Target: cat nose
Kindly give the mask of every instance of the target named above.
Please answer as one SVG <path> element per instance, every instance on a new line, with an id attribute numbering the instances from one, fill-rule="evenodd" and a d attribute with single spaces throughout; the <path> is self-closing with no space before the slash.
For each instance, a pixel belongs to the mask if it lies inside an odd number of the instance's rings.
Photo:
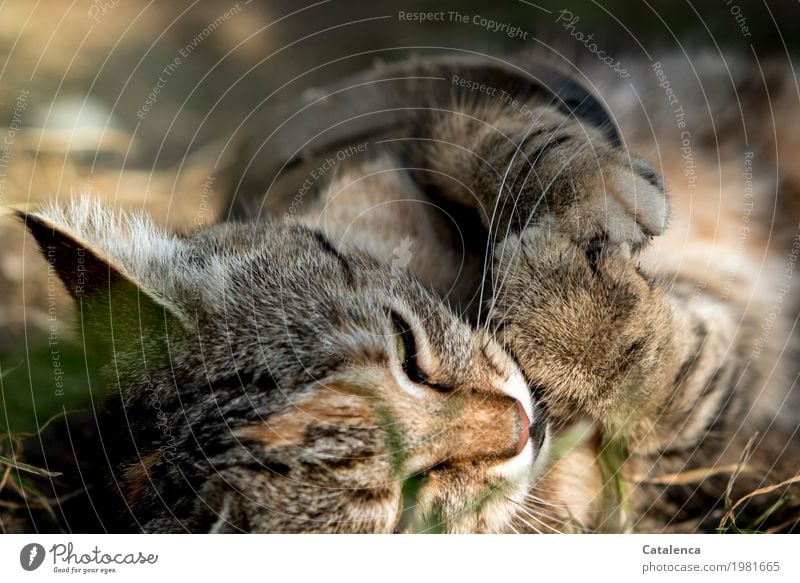
<path id="1" fill-rule="evenodd" d="M 516 400 L 515 404 L 518 417 L 519 431 L 519 435 L 515 451 L 515 455 L 519 455 L 523 450 L 529 440 L 531 422 L 521 401 Z"/>

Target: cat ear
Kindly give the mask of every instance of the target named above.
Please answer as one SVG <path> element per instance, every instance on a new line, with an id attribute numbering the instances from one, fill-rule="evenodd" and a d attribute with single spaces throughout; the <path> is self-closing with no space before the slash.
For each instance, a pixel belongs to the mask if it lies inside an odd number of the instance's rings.
<path id="1" fill-rule="evenodd" d="M 119 260 L 99 247 L 88 235 L 99 233 L 79 229 L 74 229 L 64 220 L 66 216 L 55 213 L 56 219 L 45 214 L 14 211 L 34 237 L 42 253 L 71 296 L 76 301 L 80 328 L 84 341 L 105 360 L 111 357 L 122 361 L 134 359 L 139 362 L 166 357 L 169 338 L 184 330 L 178 314 L 124 266 Z M 117 233 L 117 245 L 137 245 L 135 240 L 121 241 Z M 110 232 L 106 233 L 106 238 L 115 238 L 112 224 Z M 99 208 L 87 207 L 83 210 L 90 212 Z"/>
<path id="2" fill-rule="evenodd" d="M 90 244 L 44 216 L 15 210 L 17 216 L 36 240 L 41 252 L 58 275 L 69 293 L 74 300 L 92 299 L 106 293 L 113 288 L 130 292 L 139 286 L 117 266 L 101 252 L 93 248 Z"/>

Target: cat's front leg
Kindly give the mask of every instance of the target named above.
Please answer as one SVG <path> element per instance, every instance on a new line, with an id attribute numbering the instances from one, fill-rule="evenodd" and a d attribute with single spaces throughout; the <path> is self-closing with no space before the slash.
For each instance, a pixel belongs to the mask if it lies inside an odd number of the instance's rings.
<path id="1" fill-rule="evenodd" d="M 531 106 L 531 115 L 523 118 L 508 109 L 475 104 L 456 113 L 438 114 L 429 121 L 431 138 L 415 150 L 415 166 L 427 170 L 421 174 L 445 198 L 475 209 L 491 232 L 492 241 L 497 242 L 540 222 L 545 217 L 575 240 L 587 245 L 597 241 L 627 242 L 635 252 L 666 229 L 669 205 L 661 176 L 650 164 L 633 156 L 626 150 L 611 143 L 600 129 L 581 123 L 550 105 Z"/>
<path id="2" fill-rule="evenodd" d="M 703 294 L 691 300 L 665 287 L 638 266 L 637 253 L 666 228 L 670 208 L 661 178 L 653 168 L 610 143 L 605 134 L 547 105 L 533 106 L 527 122 L 505 109 L 478 104 L 453 114 L 437 114 L 430 122 L 433 139 L 425 141 L 416 163 L 444 198 L 475 209 L 491 232 L 493 270 L 484 284 L 491 288 L 489 318 L 499 337 L 512 351 L 557 425 L 588 417 L 611 433 L 624 435 L 629 446 L 650 451 L 690 448 L 700 443 L 709 431 L 720 432 L 714 420 L 724 406 L 726 420 L 743 401 L 735 392 L 737 356 L 748 344 L 735 305 Z"/>
<path id="3" fill-rule="evenodd" d="M 627 243 L 577 244 L 571 236 L 547 223 L 506 238 L 496 249 L 492 277 L 493 295 L 489 308 L 489 319 L 499 338 L 516 357 L 538 397 L 546 404 L 556 424 L 564 424 L 587 417 L 605 429 L 606 434 L 622 437 L 630 449 L 646 453 L 695 447 L 702 441 L 724 408 L 726 417 L 743 403 L 734 389 L 740 379 L 736 372 L 736 347 L 747 341 L 738 333 L 736 312 L 710 299 L 689 304 L 674 296 L 639 267 Z"/>

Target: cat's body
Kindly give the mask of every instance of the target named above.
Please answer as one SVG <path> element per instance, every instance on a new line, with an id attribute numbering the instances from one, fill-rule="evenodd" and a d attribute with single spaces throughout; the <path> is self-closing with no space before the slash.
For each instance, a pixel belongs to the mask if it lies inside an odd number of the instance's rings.
<path id="1" fill-rule="evenodd" d="M 735 152 L 708 171 L 708 135 L 676 118 L 675 108 L 697 113 L 688 89 L 674 105 L 663 84 L 671 66 L 646 67 L 626 85 L 596 69 L 609 88 L 598 90 L 599 101 L 552 65 L 450 56 L 386 66 L 330 91 L 346 104 L 313 112 L 329 92 L 311 95 L 306 103 L 318 126 L 270 133 L 259 149 L 270 153 L 260 182 L 243 178 L 231 200 L 235 214 L 249 222 L 217 225 L 180 241 L 81 207 L 28 218 L 41 245 L 58 244 L 67 249 L 61 274 L 77 298 L 85 297 L 70 274 L 79 247 L 93 248 L 97 274 L 112 264 L 112 277 L 94 286 L 101 295 L 118 283 L 161 315 L 143 324 L 128 301 L 110 307 L 148 333 L 133 336 L 144 349 L 128 354 L 109 418 L 129 420 L 115 438 L 113 481 L 127 506 L 123 527 L 157 531 L 391 531 L 419 527 L 478 532 L 712 529 L 721 521 L 725 501 L 793 476 L 800 468 L 795 432 L 799 422 L 789 328 L 795 314 L 790 300 L 772 317 L 786 267 L 764 240 L 770 228 L 760 226 L 761 205 L 739 225 L 708 229 L 707 220 L 743 208 Z M 368 87 L 360 112 L 347 102 L 351 87 Z M 144 429 L 157 408 L 168 421 Z M 664 172 L 672 199 L 671 211 L 656 166 Z M 745 515 L 758 517 L 764 505 L 755 500 Z M 98 320 L 107 328 L 107 303 L 101 303 Z M 545 447 L 545 407 L 553 449 Z M 403 340 L 394 353 L 393 329 Z M 407 486 L 422 475 L 419 490 Z M 740 459 L 749 441 L 752 456 Z M 713 191 L 719 204 L 706 207 Z M 145 239 L 144 251 L 130 246 Z"/>
<path id="2" fill-rule="evenodd" d="M 658 294 L 628 332 L 653 344 L 652 358 L 674 359 L 668 381 L 643 373 L 635 383 L 666 382 L 642 399 L 654 407 L 635 445 L 644 455 L 609 470 L 601 442 L 585 444 L 552 468 L 534 495 L 544 502 L 514 526 L 525 530 L 618 529 L 612 518 L 618 501 L 610 475 L 619 470 L 625 475 L 626 525 L 650 528 L 666 520 L 668 529 L 714 528 L 719 523 L 721 498 L 750 438 L 759 446 L 750 458 L 752 475 L 739 476 L 730 498 L 796 475 L 800 458 L 791 453 L 797 442 L 796 342 L 789 329 L 798 307 L 785 276 L 797 255 L 800 214 L 793 210 L 798 193 L 777 188 L 780 182 L 794 182 L 790 151 L 800 132 L 792 114 L 799 109 L 790 69 L 770 62 L 765 81 L 760 85 L 755 67 L 735 58 L 728 77 L 720 57 L 707 54 L 693 60 L 695 79 L 683 75 L 687 61 L 673 54 L 661 62 L 642 62 L 624 82 L 596 63 L 586 62 L 582 71 L 567 72 L 596 90 L 626 143 L 625 156 L 644 155 L 666 177 L 671 203 L 669 226 L 635 257 Z M 456 68 L 432 73 L 423 58 L 416 68 L 376 70 L 375 79 L 436 75 L 453 88 L 451 100 L 428 100 L 431 111 L 414 112 L 409 137 L 392 126 L 388 138 L 372 137 L 363 153 L 335 158 L 332 171 L 318 181 L 311 193 L 297 181 L 284 184 L 272 174 L 259 191 L 244 189 L 231 199 L 235 213 L 254 215 L 254 210 L 286 216 L 322 230 L 344 248 L 364 249 L 388 264 L 399 261 L 404 248 L 413 250 L 407 269 L 472 321 L 494 290 L 480 286 L 484 279 L 514 279 L 514 270 L 496 272 L 484 261 L 488 235 L 450 205 L 446 190 L 465 188 L 488 208 L 502 181 L 511 193 L 519 191 L 522 162 L 508 167 L 519 143 L 549 112 L 525 111 L 524 85 L 516 81 L 501 86 L 485 70 L 466 77 Z M 539 175 L 549 166 L 568 181 L 596 180 L 600 167 L 608 167 L 601 148 L 572 157 L 587 141 L 565 146 L 562 159 L 537 160 Z M 516 354 L 528 376 L 545 390 L 563 375 L 573 383 L 569 369 L 537 364 L 537 350 L 519 347 Z M 592 307 L 576 305 L 573 313 L 557 316 L 560 326 L 535 325 L 557 338 L 568 338 L 575 323 L 591 315 Z M 573 338 L 580 359 L 600 361 L 610 346 L 599 342 L 596 354 L 589 344 L 604 324 L 596 320 L 584 337 Z M 508 311 L 543 298 L 524 287 L 515 290 Z M 523 59 L 509 61 L 521 74 L 548 81 L 547 74 Z M 640 215 L 658 220 L 662 211 L 639 192 Z M 573 421 L 590 411 L 568 399 L 562 415 Z M 679 475 L 705 467 L 709 475 L 683 483 Z M 571 222 L 576 230 L 587 229 L 588 214 L 577 214 Z M 555 184 L 556 195 L 578 198 L 569 186 Z M 331 127 L 355 116 L 348 111 L 326 121 Z M 500 317 L 524 327 L 530 315 Z M 295 109 L 317 102 L 326 92 L 317 91 Z M 559 307 L 541 308 L 543 320 L 554 317 Z M 621 223 L 610 206 L 602 220 Z M 505 224 L 501 222 L 491 237 L 503 239 Z M 612 422 L 605 407 L 593 419 Z M 591 188 L 605 194 L 611 185 L 594 183 Z M 332 94 L 357 84 L 344 82 L 327 93 Z M 570 125 L 556 114 L 552 127 Z M 636 351 L 611 358 L 643 358 Z M 304 166 L 313 170 L 324 154 Z M 530 144 L 531 150 L 541 156 L 541 144 Z M 468 87 L 481 84 L 488 89 L 472 92 Z"/>

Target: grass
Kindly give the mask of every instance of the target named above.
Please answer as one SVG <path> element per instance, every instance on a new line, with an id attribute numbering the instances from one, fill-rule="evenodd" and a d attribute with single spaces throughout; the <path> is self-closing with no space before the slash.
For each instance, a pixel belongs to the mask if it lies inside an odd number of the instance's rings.
<path id="1" fill-rule="evenodd" d="M 62 472 L 49 470 L 27 463 L 23 452 L 25 441 L 39 436 L 52 423 L 71 411 L 85 408 L 89 403 L 89 392 L 80 363 L 85 362 L 80 347 L 71 342 L 59 342 L 60 361 L 63 372 L 63 395 L 56 392 L 50 349 L 44 336 L 29 336 L 30 360 L 25 359 L 26 344 L 18 344 L 13 353 L 4 355 L 3 360 L 17 363 L 10 367 L 0 361 L 0 401 L 2 408 L 0 419 L 0 517 L 18 515 L 26 519 L 31 510 L 44 512 L 55 524 L 59 523 L 55 509 L 62 500 L 49 497 L 46 493 L 53 479 L 62 476 Z M 5 530 L 4 520 L 0 520 L 0 529 Z"/>
<path id="2" fill-rule="evenodd" d="M 731 504 L 729 503 L 717 529 L 718 533 L 732 533 L 755 534 L 777 532 L 800 521 L 800 496 L 785 493 L 781 495 L 753 520 L 743 527 L 737 524 L 737 510 L 755 498 L 783 490 L 795 484 L 800 483 L 800 473 L 788 479 L 771 485 L 759 488 L 743 496 Z M 778 510 L 789 508 L 789 518 L 765 528 L 773 517 L 778 515 Z"/>
<path id="3" fill-rule="evenodd" d="M 62 378 L 57 381 L 54 371 L 53 357 L 45 332 L 35 332 L 30 334 L 25 342 L 19 342 L 9 347 L 0 357 L 0 368 L 3 372 L 2 399 L 3 413 L 0 417 L 0 430 L 4 434 L 37 431 L 42 419 L 47 419 L 67 409 L 83 409 L 91 404 L 91 393 L 86 372 L 86 359 L 83 347 L 74 341 L 64 339 L 58 343 L 58 360 Z"/>
<path id="4" fill-rule="evenodd" d="M 55 477 L 60 474 L 42 469 L 23 462 L 21 458 L 22 441 L 31 435 L 27 433 L 12 432 L 6 427 L 3 432 L 3 438 L 0 442 L 0 518 L 5 511 L 10 513 L 28 507 L 28 500 L 45 502 L 44 506 L 55 519 L 55 514 L 50 504 L 46 502 L 46 498 L 39 488 L 33 483 L 32 477 Z M 4 394 L 6 382 L 15 369 L 4 370 L 0 367 L 0 394 Z M 8 411 L 4 401 L 4 411 Z M 2 519 L 0 525 L 5 530 Z"/>

